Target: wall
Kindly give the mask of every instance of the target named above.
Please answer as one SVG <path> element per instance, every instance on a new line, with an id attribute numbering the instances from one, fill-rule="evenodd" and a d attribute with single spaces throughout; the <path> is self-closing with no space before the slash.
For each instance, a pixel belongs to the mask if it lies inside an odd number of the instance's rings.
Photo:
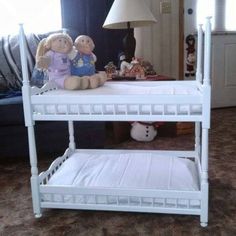
<path id="1" fill-rule="evenodd" d="M 172 77 L 178 79 L 179 71 L 179 20 L 179 0 L 169 0 L 171 3 L 171 14 L 160 14 L 160 2 L 165 0 L 146 0 L 153 14 L 157 18 L 157 23 L 153 25 L 148 27 L 138 28 L 135 29 L 135 35 L 137 43 L 136 50 L 136 56 L 144 58 L 146 60 L 148 60 L 153 64 L 156 71 L 159 74 L 167 75 Z"/>

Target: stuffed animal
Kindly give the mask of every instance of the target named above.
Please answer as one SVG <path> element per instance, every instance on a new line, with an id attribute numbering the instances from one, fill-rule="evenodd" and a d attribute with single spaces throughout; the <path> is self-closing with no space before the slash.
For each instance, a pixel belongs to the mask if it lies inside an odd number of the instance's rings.
<path id="1" fill-rule="evenodd" d="M 96 77 L 91 85 L 91 75 L 79 75 L 81 74 L 75 75 L 71 74 L 71 65 L 70 56 L 73 51 L 73 42 L 71 38 L 68 34 L 60 33 L 56 33 L 50 35 L 39 43 L 36 54 L 36 68 L 41 69 L 46 69 L 48 74 L 49 80 L 53 80 L 59 88 L 71 90 L 78 90 L 82 89 L 95 88 L 100 86 L 100 77 L 106 78 L 105 73 Z"/>
<path id="2" fill-rule="evenodd" d="M 71 38 L 68 34 L 60 33 L 55 33 L 50 35 L 39 43 L 36 54 L 36 68 L 41 69 L 46 69 L 48 74 L 49 80 L 54 81 L 59 88 L 72 90 L 83 89 L 88 87 L 89 81 L 85 78 L 77 76 L 72 76 L 70 69 L 70 61 L 68 55 L 72 49 L 73 45 L 73 42 Z"/>
<path id="3" fill-rule="evenodd" d="M 81 35 L 76 38 L 76 39 L 74 43 L 75 49 L 70 55 L 71 63 L 71 73 L 72 75 L 86 77 L 89 82 L 87 89 L 88 88 L 95 88 L 101 86 L 106 82 L 107 78 L 106 74 L 105 72 L 95 73 L 95 63 L 97 59 L 94 53 L 93 52 L 95 46 L 93 41 L 89 36 L 85 35 Z"/>
<path id="4" fill-rule="evenodd" d="M 130 125 L 132 126 L 131 129 L 130 134 L 133 139 L 137 141 L 145 142 L 149 142 L 153 140 L 156 136 L 157 134 L 157 130 L 155 124 L 156 123 L 148 122 L 134 122 Z"/>

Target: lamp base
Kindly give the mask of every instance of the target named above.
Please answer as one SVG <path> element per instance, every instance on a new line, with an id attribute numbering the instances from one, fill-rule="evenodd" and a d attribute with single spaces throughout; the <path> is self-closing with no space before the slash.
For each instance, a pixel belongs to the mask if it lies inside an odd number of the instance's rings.
<path id="1" fill-rule="evenodd" d="M 126 36 L 124 37 L 123 42 L 123 46 L 125 57 L 125 61 L 130 62 L 131 62 L 133 57 L 134 57 L 135 53 L 136 41 L 134 35 L 133 29 L 128 28 L 128 31 Z"/>

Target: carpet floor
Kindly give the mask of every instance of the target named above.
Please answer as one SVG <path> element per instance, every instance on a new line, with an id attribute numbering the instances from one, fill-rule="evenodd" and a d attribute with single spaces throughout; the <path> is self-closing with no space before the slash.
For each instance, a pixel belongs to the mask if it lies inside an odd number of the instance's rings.
<path id="1" fill-rule="evenodd" d="M 2 156 L 0 159 L 0 236 L 34 236 L 86 235 L 93 236 L 120 235 L 133 235 L 188 236 L 193 235 L 232 236 L 236 235 L 236 108 L 228 108 L 226 109 L 217 109 L 212 111 L 212 119 L 209 140 L 209 181 L 210 185 L 209 194 L 209 225 L 205 228 L 200 227 L 199 220 L 199 216 L 192 216 L 161 214 L 133 213 L 121 212 L 90 211 L 45 209 L 42 216 L 39 220 L 33 217 L 29 177 L 30 171 L 29 162 L 27 157 L 6 159 Z M 194 138 L 192 134 L 175 137 L 167 137 L 157 138 L 153 141 L 149 143 L 139 143 L 132 140 L 129 140 L 118 145 L 108 145 L 108 148 L 126 148 L 133 149 L 137 148 L 148 149 L 187 149 L 193 147 L 194 143 Z M 53 159 L 45 156 L 38 159 L 39 171 L 45 170 Z"/>

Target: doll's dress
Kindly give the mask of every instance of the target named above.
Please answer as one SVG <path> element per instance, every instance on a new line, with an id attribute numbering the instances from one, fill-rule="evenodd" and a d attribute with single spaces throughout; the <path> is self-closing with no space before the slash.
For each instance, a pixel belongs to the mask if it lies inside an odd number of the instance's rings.
<path id="1" fill-rule="evenodd" d="M 70 66 L 70 62 L 68 57 L 67 54 L 63 53 L 61 53 L 50 50 L 46 54 L 47 57 L 48 55 L 51 59 L 51 62 L 48 68 L 48 74 L 49 80 L 54 80 L 56 83 L 60 88 L 64 88 L 64 82 L 67 77 L 71 75 Z"/>

